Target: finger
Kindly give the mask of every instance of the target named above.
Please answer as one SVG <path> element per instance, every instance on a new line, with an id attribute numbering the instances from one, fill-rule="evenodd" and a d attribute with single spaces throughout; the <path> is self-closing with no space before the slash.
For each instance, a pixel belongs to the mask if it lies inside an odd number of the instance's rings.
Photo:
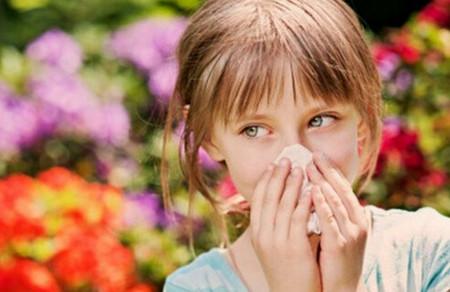
<path id="1" fill-rule="evenodd" d="M 259 180 L 256 186 L 251 198 L 250 221 L 250 227 L 254 236 L 257 234 L 259 230 L 260 222 L 259 222 L 265 193 L 267 185 L 270 179 L 273 172 L 275 166 L 271 163 L 266 169 Z"/>
<path id="2" fill-rule="evenodd" d="M 290 168 L 290 162 L 287 158 L 282 158 L 279 165 L 275 166 L 273 173 L 268 183 L 264 194 L 264 198 L 262 203 L 260 215 L 260 226 L 263 227 L 260 231 L 268 232 L 272 233 L 274 226 L 276 213 L 282 192 L 284 191 L 285 180 Z"/>
<path id="3" fill-rule="evenodd" d="M 341 224 L 346 224 L 350 223 L 350 221 L 347 207 L 344 204 L 339 196 L 333 188 L 323 176 L 319 171 L 314 164 L 310 164 L 307 169 L 308 173 L 312 178 L 312 182 L 318 186 L 319 186 L 323 194 L 333 213 L 338 221 L 339 227 L 341 227 Z"/>
<path id="4" fill-rule="evenodd" d="M 351 185 L 345 177 L 333 163 L 322 153 L 313 153 L 313 160 L 318 169 L 340 197 L 344 204 L 347 208 L 351 221 L 356 222 L 361 221 L 364 217 L 364 211 L 352 189 Z"/>
<path id="5" fill-rule="evenodd" d="M 334 215 L 340 230 L 342 234 L 345 238 L 349 238 L 354 230 L 354 223 L 350 220 L 349 215 L 348 209 L 344 205 L 341 199 L 334 190 L 328 182 L 323 181 L 320 184 L 320 190 L 332 212 Z"/>
<path id="6" fill-rule="evenodd" d="M 276 236 L 286 239 L 288 238 L 289 229 L 291 220 L 291 217 L 296 205 L 299 200 L 301 185 L 303 181 L 302 169 L 296 166 L 291 172 L 291 173 L 286 180 L 286 184 L 285 189 L 280 201 L 277 211 L 275 224 Z"/>
<path id="7" fill-rule="evenodd" d="M 313 201 L 317 215 L 318 215 L 323 238 L 328 238 L 334 241 L 337 239 L 342 237 L 339 227 L 333 213 L 331 209 L 328 205 L 322 192 L 318 186 L 314 185 L 311 190 Z"/>
<path id="8" fill-rule="evenodd" d="M 311 212 L 313 202 L 312 200 L 311 189 L 302 194 L 300 200 L 295 209 L 292 215 L 291 222 L 289 229 L 289 233 L 288 237 L 293 240 L 294 240 L 300 244 L 306 240 L 307 236 L 307 225 Z"/>

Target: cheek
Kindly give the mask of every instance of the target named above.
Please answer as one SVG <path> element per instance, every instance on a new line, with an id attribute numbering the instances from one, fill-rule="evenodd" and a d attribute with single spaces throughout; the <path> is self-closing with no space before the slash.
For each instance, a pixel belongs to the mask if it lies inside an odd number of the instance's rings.
<path id="1" fill-rule="evenodd" d="M 250 199 L 257 184 L 264 171 L 271 161 L 271 160 L 262 159 L 259 157 L 248 155 L 238 157 L 230 158 L 227 162 L 228 170 L 230 175 L 237 190 L 248 200 Z"/>
<path id="2" fill-rule="evenodd" d="M 354 132 L 344 133 L 340 135 L 333 136 L 333 139 L 327 143 L 322 143 L 313 147 L 314 151 L 320 151 L 324 153 L 340 170 L 351 184 L 356 178 L 358 171 L 360 162 L 358 152 L 356 131 Z"/>

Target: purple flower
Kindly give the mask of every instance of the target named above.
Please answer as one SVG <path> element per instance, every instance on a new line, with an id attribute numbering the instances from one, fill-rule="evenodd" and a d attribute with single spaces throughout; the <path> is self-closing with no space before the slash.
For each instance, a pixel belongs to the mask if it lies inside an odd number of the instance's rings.
<path id="1" fill-rule="evenodd" d="M 58 130 L 71 129 L 78 126 L 80 122 L 82 113 L 93 107 L 97 106 L 97 102 L 96 98 L 79 77 L 75 75 L 66 73 L 59 70 L 47 68 L 39 76 L 35 76 L 31 78 L 28 85 L 31 96 L 36 99 L 39 104 L 39 109 L 41 113 L 45 113 L 42 120 L 43 125 L 47 128 L 58 128 Z"/>
<path id="2" fill-rule="evenodd" d="M 25 147 L 29 146 L 39 138 L 39 122 L 37 113 L 33 103 L 22 98 L 21 97 L 13 96 L 11 91 L 7 87 L 2 85 L 0 88 L 0 153 L 3 155 L 9 156 L 18 152 Z"/>
<path id="3" fill-rule="evenodd" d="M 67 74 L 58 70 L 46 70 L 38 76 L 32 77 L 29 83 L 29 89 L 32 96 L 41 102 L 51 105 L 65 115 L 76 115 L 87 108 L 91 107 L 96 104 L 96 98 L 89 89 L 77 75 Z"/>
<path id="4" fill-rule="evenodd" d="M 163 59 L 163 55 L 154 44 L 155 21 L 151 20 L 146 20 L 131 25 L 114 33 L 107 44 L 107 48 L 117 57 L 130 62 L 145 73 L 156 66 L 161 63 Z"/>
<path id="5" fill-rule="evenodd" d="M 413 81 L 413 76 L 408 70 L 404 69 L 401 69 L 396 75 L 395 79 L 395 83 L 396 87 L 400 93 L 402 93 L 406 91 L 412 85 Z"/>
<path id="6" fill-rule="evenodd" d="M 148 84 L 149 89 L 156 97 L 159 103 L 167 105 L 172 94 L 174 89 L 177 77 L 178 71 L 178 67 L 177 62 L 173 61 L 171 62 L 167 62 L 162 64 L 150 72 Z"/>
<path id="7" fill-rule="evenodd" d="M 125 203 L 124 218 L 125 225 L 128 227 L 131 226 L 145 226 L 149 227 L 162 226 L 166 226 L 167 221 L 159 196 L 152 192 L 144 192 L 142 193 L 137 193 L 127 194 Z"/>
<path id="8" fill-rule="evenodd" d="M 102 144 L 111 144 L 117 146 L 123 145 L 129 140 L 130 122 L 128 113 L 122 104 L 116 103 L 111 103 L 92 107 L 87 109 L 81 113 L 82 118 L 79 127 L 79 132 L 84 132 L 92 138 L 95 142 Z"/>
<path id="9" fill-rule="evenodd" d="M 76 41 L 69 35 L 58 29 L 52 29 L 42 35 L 35 40 L 27 47 L 26 52 L 27 56 L 34 60 L 38 61 L 50 66 L 55 67 L 65 72 L 72 73 L 77 71 L 81 66 L 83 58 L 82 50 Z"/>
<path id="10" fill-rule="evenodd" d="M 38 109 L 41 114 L 41 127 L 45 133 L 57 132 L 64 134 L 70 134 L 74 133 L 80 135 L 87 136 L 100 144 L 122 145 L 128 141 L 130 128 L 130 122 L 128 114 L 122 104 L 118 103 L 105 104 L 105 105 L 99 103 L 98 99 L 78 76 L 53 69 L 47 69 L 40 76 L 32 78 L 29 84 L 29 89 L 31 94 L 39 103 Z"/>
<path id="11" fill-rule="evenodd" d="M 173 57 L 177 46 L 179 41 L 187 26 L 187 21 L 183 18 L 177 18 L 179 19 L 161 20 L 155 23 L 155 34 L 154 41 L 155 45 L 163 56 L 165 58 L 169 58 Z"/>
<path id="12" fill-rule="evenodd" d="M 151 70 L 155 68 L 173 56 L 180 37 L 184 31 L 187 23 L 185 19 L 181 18 L 177 19 L 153 19 L 137 22 L 114 33 L 107 44 L 107 48 L 117 57 L 128 61 L 147 74 Z"/>

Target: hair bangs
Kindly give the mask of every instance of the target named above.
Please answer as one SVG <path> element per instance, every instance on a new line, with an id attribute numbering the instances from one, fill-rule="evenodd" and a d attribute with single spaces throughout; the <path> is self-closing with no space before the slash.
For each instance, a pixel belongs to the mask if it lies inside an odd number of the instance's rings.
<path id="1" fill-rule="evenodd" d="M 313 56 L 308 56 L 304 51 L 302 56 L 292 54 L 293 49 L 283 48 L 281 42 L 277 44 L 270 44 L 259 42 L 244 48 L 236 48 L 226 55 L 228 60 L 224 61 L 224 65 L 217 84 L 216 95 L 212 97 L 215 101 L 212 107 L 213 116 L 218 117 L 226 127 L 231 120 L 237 120 L 245 114 L 257 111 L 262 101 L 268 105 L 278 103 L 280 99 L 290 96 L 295 102 L 299 100 L 314 103 L 320 102 L 331 105 L 338 103 L 348 103 L 355 99 L 351 84 L 354 80 L 349 79 L 345 71 L 324 61 Z"/>

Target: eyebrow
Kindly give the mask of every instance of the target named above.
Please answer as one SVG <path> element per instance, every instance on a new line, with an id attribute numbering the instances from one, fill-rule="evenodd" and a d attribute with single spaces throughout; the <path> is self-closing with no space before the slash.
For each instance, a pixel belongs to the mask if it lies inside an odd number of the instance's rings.
<path id="1" fill-rule="evenodd" d="M 242 115 L 241 117 L 232 119 L 232 122 L 239 122 L 247 120 L 263 120 L 267 119 L 270 115 L 270 113 L 267 114 L 263 113 L 261 114 L 250 114 Z M 309 115 L 313 113 L 317 113 L 330 108 L 331 107 L 336 107 L 340 105 L 338 104 L 334 105 L 320 104 L 321 105 L 317 105 L 313 106 L 305 112 L 305 115 Z"/>

